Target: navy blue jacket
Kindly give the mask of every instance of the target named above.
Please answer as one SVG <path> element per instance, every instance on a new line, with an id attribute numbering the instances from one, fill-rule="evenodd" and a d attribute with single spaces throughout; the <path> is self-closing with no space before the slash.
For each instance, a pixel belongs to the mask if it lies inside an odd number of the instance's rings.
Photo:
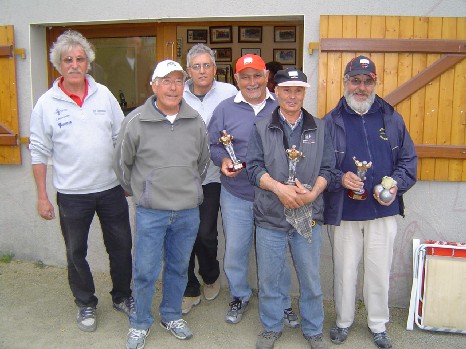
<path id="1" fill-rule="evenodd" d="M 389 104 L 377 95 L 374 102 L 379 104 L 383 119 L 386 134 L 389 140 L 392 154 L 392 165 L 393 171 L 390 176 L 397 181 L 398 192 L 397 193 L 401 215 L 404 216 L 404 207 L 402 195 L 416 183 L 417 167 L 417 156 L 415 150 L 414 144 L 407 130 L 404 122 L 400 114 Z M 327 129 L 331 137 L 335 151 L 337 172 L 335 180 L 330 182 L 328 187 L 324 194 L 325 209 L 324 212 L 324 224 L 339 225 L 341 220 L 343 207 L 343 202 L 346 189 L 341 185 L 342 181 L 343 172 L 339 170 L 346 153 L 346 136 L 343 118 L 342 117 L 342 110 L 346 102 L 343 96 L 336 107 L 323 118 Z"/>

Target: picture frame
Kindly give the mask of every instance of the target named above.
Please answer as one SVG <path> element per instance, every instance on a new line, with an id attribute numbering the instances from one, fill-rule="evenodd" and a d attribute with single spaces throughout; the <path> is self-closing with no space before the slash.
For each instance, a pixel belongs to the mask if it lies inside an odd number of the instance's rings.
<path id="1" fill-rule="evenodd" d="M 239 26 L 238 29 L 238 42 L 241 43 L 262 43 L 262 26 Z"/>
<path id="2" fill-rule="evenodd" d="M 261 54 L 261 49 L 259 48 L 241 48 L 241 56 L 243 56 L 247 54 L 254 54 L 260 56 Z"/>
<path id="3" fill-rule="evenodd" d="M 214 49 L 215 53 L 215 58 L 216 62 L 231 62 L 232 60 L 232 48 L 228 47 L 225 48 L 216 48 Z"/>
<path id="4" fill-rule="evenodd" d="M 232 26 L 212 26 L 214 27 L 209 27 L 210 33 L 210 43 L 232 43 Z"/>
<path id="5" fill-rule="evenodd" d="M 217 64 L 216 80 L 221 82 L 232 83 L 233 79 L 233 77 L 232 68 L 230 64 Z"/>
<path id="6" fill-rule="evenodd" d="M 208 37 L 208 30 L 206 29 L 187 29 L 187 42 L 190 43 L 207 43 Z"/>
<path id="7" fill-rule="evenodd" d="M 273 49 L 273 60 L 278 62 L 284 65 L 295 65 L 296 63 L 296 49 L 288 49 L 280 48 L 278 49 Z"/>
<path id="8" fill-rule="evenodd" d="M 296 42 L 296 26 L 275 26 L 274 29 L 274 42 Z"/>

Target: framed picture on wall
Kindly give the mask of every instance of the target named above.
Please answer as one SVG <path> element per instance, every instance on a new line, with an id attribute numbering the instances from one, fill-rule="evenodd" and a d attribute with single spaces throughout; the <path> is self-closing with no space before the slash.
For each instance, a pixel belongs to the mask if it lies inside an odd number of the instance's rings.
<path id="1" fill-rule="evenodd" d="M 243 56 L 247 54 L 252 54 L 259 55 L 260 57 L 261 53 L 261 49 L 259 48 L 241 48 L 241 56 Z"/>
<path id="2" fill-rule="evenodd" d="M 274 29 L 274 41 L 277 42 L 296 42 L 296 26 L 275 26 Z"/>
<path id="3" fill-rule="evenodd" d="M 207 29 L 187 29 L 187 42 L 190 43 L 207 43 L 208 36 Z"/>
<path id="4" fill-rule="evenodd" d="M 230 64 L 217 64 L 216 80 L 222 82 L 232 83 L 232 69 Z"/>
<path id="5" fill-rule="evenodd" d="M 238 29 L 238 42 L 243 43 L 261 43 L 262 41 L 262 27 L 260 26 L 239 26 Z"/>
<path id="6" fill-rule="evenodd" d="M 215 53 L 215 58 L 217 62 L 231 62 L 232 60 L 232 48 L 216 48 L 214 49 Z"/>
<path id="7" fill-rule="evenodd" d="M 285 65 L 295 65 L 296 63 L 296 49 L 273 49 L 273 60 L 274 60 Z"/>
<path id="8" fill-rule="evenodd" d="M 209 28 L 210 32 L 210 43 L 231 43 L 232 41 L 232 27 L 230 26 L 214 26 L 216 27 L 211 27 Z"/>

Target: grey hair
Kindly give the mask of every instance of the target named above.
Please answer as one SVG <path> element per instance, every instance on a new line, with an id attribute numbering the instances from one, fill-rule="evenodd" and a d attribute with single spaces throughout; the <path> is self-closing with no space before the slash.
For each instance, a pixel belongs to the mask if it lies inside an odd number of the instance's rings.
<path id="1" fill-rule="evenodd" d="M 81 47 L 85 52 L 88 64 L 86 69 L 89 69 L 90 65 L 95 59 L 95 53 L 90 42 L 80 33 L 76 31 L 72 30 L 68 30 L 61 34 L 51 47 L 50 52 L 50 61 L 57 71 L 62 74 L 60 66 L 61 55 L 77 47 Z"/>
<path id="2" fill-rule="evenodd" d="M 199 43 L 191 47 L 187 54 L 187 62 L 188 68 L 193 57 L 203 54 L 207 54 L 209 55 L 214 66 L 216 66 L 215 58 L 215 54 L 213 50 L 207 46 L 201 43 Z"/>

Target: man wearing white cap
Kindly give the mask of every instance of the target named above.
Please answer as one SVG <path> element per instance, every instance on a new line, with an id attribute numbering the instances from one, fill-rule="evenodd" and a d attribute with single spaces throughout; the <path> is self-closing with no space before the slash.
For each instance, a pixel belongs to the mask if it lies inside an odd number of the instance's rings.
<path id="1" fill-rule="evenodd" d="M 306 75 L 297 69 L 279 70 L 275 76 L 276 86 L 275 91 L 279 105 L 269 117 L 256 121 L 250 138 L 247 156 L 247 170 L 249 181 L 255 186 L 254 215 L 256 227 L 256 245 L 259 285 L 259 316 L 264 329 L 257 338 L 256 349 L 270 349 L 281 335 L 283 328 L 283 324 L 280 289 L 282 280 L 281 276 L 287 268 L 288 259 L 286 251 L 289 244 L 300 287 L 299 307 L 303 334 L 312 349 L 323 349 L 328 348 L 322 337 L 324 315 L 323 306 L 323 296 L 320 284 L 320 266 L 321 226 L 323 222 L 323 200 L 322 193 L 332 179 L 335 162 L 331 140 L 325 132 L 324 123 L 310 114 L 302 107 L 306 90 L 309 86 Z"/>
<path id="2" fill-rule="evenodd" d="M 136 312 L 130 317 L 131 327 L 128 334 L 126 348 L 131 349 L 140 349 L 144 347 L 145 340 L 154 321 L 151 310 L 156 280 L 164 262 L 163 277 L 163 295 L 159 310 L 161 317 L 160 325 L 171 332 L 177 339 L 188 339 L 192 337 L 192 333 L 183 319 L 181 307 L 183 294 L 186 286 L 189 258 L 196 238 L 199 222 L 199 206 L 203 200 L 202 182 L 205 177 L 210 159 L 206 127 L 200 115 L 183 100 L 183 92 L 186 74 L 176 61 L 166 60 L 158 64 L 153 74 L 151 83 L 154 94 L 142 105 L 129 114 L 123 122 L 115 150 L 113 167 L 122 186 L 133 198 L 136 208 L 135 252 L 133 270 L 134 295 Z"/>

